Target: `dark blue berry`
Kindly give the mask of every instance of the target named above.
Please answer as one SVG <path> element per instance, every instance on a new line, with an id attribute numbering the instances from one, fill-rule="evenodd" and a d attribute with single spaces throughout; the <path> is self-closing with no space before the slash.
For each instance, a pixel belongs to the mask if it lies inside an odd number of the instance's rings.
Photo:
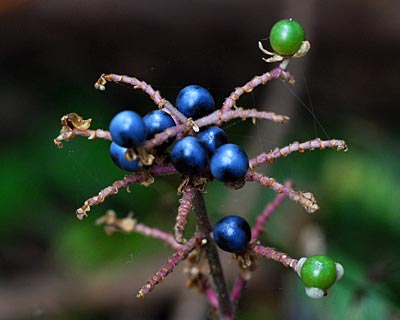
<path id="1" fill-rule="evenodd" d="M 120 168 L 127 171 L 132 172 L 138 171 L 142 168 L 139 166 L 139 162 L 137 159 L 133 161 L 130 161 L 126 159 L 125 154 L 127 150 L 127 148 L 122 147 L 117 144 L 113 141 L 110 146 L 110 155 L 114 163 Z"/>
<path id="2" fill-rule="evenodd" d="M 197 137 L 199 140 L 205 147 L 209 153 L 209 154 L 213 154 L 217 148 L 224 144 L 226 144 L 228 141 L 227 135 L 225 133 L 221 128 L 213 126 L 208 128 L 201 132 L 199 134 Z"/>
<path id="3" fill-rule="evenodd" d="M 204 172 L 207 166 L 208 159 L 206 150 L 203 146 L 198 140 L 198 139 L 192 136 L 187 136 L 176 142 L 172 149 L 171 154 L 171 159 L 172 163 L 177 171 L 185 175 L 190 176 L 195 176 L 199 175 Z"/>
<path id="4" fill-rule="evenodd" d="M 155 134 L 162 132 L 168 128 L 176 125 L 172 117 L 167 113 L 160 110 L 156 110 L 149 113 L 142 118 L 147 128 L 147 133 L 146 140 L 153 138 Z M 174 141 L 174 137 L 165 141 L 161 146 L 165 148 L 169 146 Z"/>
<path id="5" fill-rule="evenodd" d="M 121 112 L 114 116 L 114 117 L 111 121 L 109 128 L 113 141 L 122 147 L 131 148 L 139 146 L 145 141 L 147 133 L 147 129 L 143 120 L 137 113 L 132 111 L 127 110 Z"/>
<path id="6" fill-rule="evenodd" d="M 228 252 L 237 253 L 241 253 L 246 250 L 251 239 L 251 230 L 249 225 L 247 221 L 241 217 L 235 215 L 231 215 L 225 217 L 219 221 L 215 224 L 213 233 L 216 244 L 223 250 Z"/>
<path id="7" fill-rule="evenodd" d="M 197 119 L 207 115 L 211 113 L 215 110 L 215 106 L 214 101 L 212 96 L 208 90 L 200 86 L 196 85 L 189 85 L 181 90 L 178 95 L 176 102 L 176 108 L 187 117 Z"/>
<path id="8" fill-rule="evenodd" d="M 249 161 L 247 156 L 243 149 L 238 146 L 234 144 L 225 144 L 217 148 L 210 160 L 210 170 L 212 174 L 216 179 L 221 181 L 225 183 L 234 183 L 243 180 L 248 169 L 249 165 Z"/>

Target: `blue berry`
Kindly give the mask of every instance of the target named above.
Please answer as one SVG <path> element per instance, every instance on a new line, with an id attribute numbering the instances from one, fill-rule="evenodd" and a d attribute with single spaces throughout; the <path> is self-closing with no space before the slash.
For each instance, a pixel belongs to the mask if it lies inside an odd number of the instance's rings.
<path id="1" fill-rule="evenodd" d="M 137 113 L 132 111 L 127 110 L 121 112 L 114 116 L 114 117 L 111 121 L 109 128 L 113 141 L 122 147 L 131 148 L 139 146 L 144 143 L 147 133 L 147 129 L 143 120 Z"/>
<path id="2" fill-rule="evenodd" d="M 139 162 L 137 159 L 133 161 L 130 161 L 126 159 L 125 154 L 127 150 L 127 148 L 122 147 L 117 144 L 113 141 L 110 146 L 110 155 L 114 163 L 120 168 L 127 171 L 132 172 L 138 171 L 142 168 L 139 166 Z"/>
<path id="3" fill-rule="evenodd" d="M 217 148 L 210 160 L 210 169 L 211 173 L 216 179 L 225 183 L 234 183 L 243 180 L 248 169 L 249 165 L 249 161 L 247 156 L 243 149 L 238 146 L 234 144 L 225 144 Z"/>
<path id="4" fill-rule="evenodd" d="M 246 250 L 251 239 L 251 230 L 249 225 L 247 221 L 241 217 L 235 215 L 231 215 L 225 217 L 219 221 L 215 224 L 213 233 L 215 241 L 220 248 L 225 251 L 235 253 L 241 253 Z"/>
<path id="5" fill-rule="evenodd" d="M 208 161 L 207 152 L 203 146 L 198 140 L 198 139 L 192 136 L 187 136 L 176 142 L 172 149 L 171 154 L 171 159 L 172 163 L 177 171 L 185 175 L 190 176 L 195 176 L 199 175 L 204 172 L 207 166 Z"/>
<path id="6" fill-rule="evenodd" d="M 205 146 L 210 155 L 214 153 L 216 149 L 222 145 L 227 143 L 228 141 L 227 135 L 225 133 L 221 128 L 213 126 L 208 128 L 201 132 L 199 134 L 197 137 L 201 143 Z"/>
<path id="7" fill-rule="evenodd" d="M 156 110 L 151 112 L 144 116 L 143 120 L 147 128 L 147 133 L 146 140 L 153 138 L 155 134 L 162 132 L 168 128 L 176 125 L 172 117 L 167 113 L 160 110 Z M 161 147 L 165 148 L 168 147 L 174 141 L 174 137 L 164 142 Z"/>
<path id="8" fill-rule="evenodd" d="M 211 113 L 215 110 L 215 104 L 212 96 L 208 90 L 200 86 L 196 85 L 189 85 L 182 89 L 179 93 L 176 102 L 176 108 L 187 117 L 197 119 L 207 115 Z"/>

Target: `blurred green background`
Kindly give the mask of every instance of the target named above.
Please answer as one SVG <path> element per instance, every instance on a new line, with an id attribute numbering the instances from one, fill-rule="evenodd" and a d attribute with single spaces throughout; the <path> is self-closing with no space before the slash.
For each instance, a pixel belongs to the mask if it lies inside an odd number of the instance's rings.
<path id="1" fill-rule="evenodd" d="M 264 167 L 263 172 L 281 181 L 293 178 L 298 189 L 313 192 L 321 208 L 316 215 L 307 215 L 301 207 L 287 200 L 270 220 L 261 241 L 295 257 L 324 252 L 345 266 L 345 277 L 330 292 L 327 298 L 316 301 L 308 299 L 296 275 L 275 262 L 261 261 L 237 309 L 238 319 L 400 319 L 399 199 L 400 193 L 398 163 L 400 159 L 398 113 L 400 99 L 400 30 L 398 1 L 260 1 L 113 1 L 56 1 L 2 0 L 0 4 L 0 71 L 1 166 L 0 319 L 207 319 L 207 305 L 203 297 L 186 289 L 181 265 L 143 302 L 135 300 L 136 291 L 164 262 L 171 252 L 163 243 L 136 235 L 106 235 L 93 221 L 111 208 L 123 216 L 132 211 L 141 222 L 169 231 L 173 228 L 178 202 L 176 191 L 179 181 L 176 177 L 162 178 L 149 188 L 133 186 L 130 193 L 123 191 L 92 209 L 88 218 L 80 223 L 73 213 L 85 200 L 124 175 L 109 159 L 107 142 L 78 138 L 68 143 L 60 150 L 52 143 L 60 128 L 60 116 L 73 111 L 92 120 L 92 128 L 107 128 L 112 115 L 130 106 L 142 114 L 156 107 L 145 94 L 112 84 L 103 92 L 94 90 L 93 85 L 100 74 L 110 72 L 132 75 L 151 84 L 172 102 L 183 85 L 195 83 L 209 88 L 219 106 L 234 88 L 273 67 L 262 61 L 256 42 L 267 37 L 270 28 L 277 19 L 291 17 L 304 25 L 313 49 L 305 58 L 293 61 L 289 67 L 298 82 L 294 88 L 277 81 L 240 98 L 238 105 L 272 111 L 290 116 L 291 121 L 284 125 L 235 121 L 224 126 L 233 142 L 240 143 L 251 156 L 294 141 L 305 141 L 316 137 L 345 139 L 350 147 L 347 153 L 326 150 L 295 154 Z M 217 182 L 208 187 L 206 199 L 213 221 L 232 213 L 243 215 L 252 223 L 275 193 L 253 184 L 232 193 Z M 224 264 L 231 284 L 237 271 L 236 264 L 224 255 Z"/>

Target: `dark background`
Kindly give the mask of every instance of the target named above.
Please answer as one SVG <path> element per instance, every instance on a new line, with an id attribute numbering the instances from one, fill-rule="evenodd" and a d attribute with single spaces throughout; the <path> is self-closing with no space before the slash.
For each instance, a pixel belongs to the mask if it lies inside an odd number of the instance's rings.
<path id="1" fill-rule="evenodd" d="M 273 23 L 280 19 L 291 17 L 303 24 L 313 49 L 306 57 L 294 61 L 288 66 L 298 80 L 294 88 L 278 80 L 239 99 L 238 106 L 253 107 L 289 115 L 292 121 L 284 125 L 235 121 L 224 126 L 231 140 L 242 145 L 250 156 L 296 140 L 303 141 L 317 137 L 346 139 L 350 148 L 347 154 L 326 150 L 293 155 L 264 167 L 264 172 L 282 181 L 292 178 L 299 189 L 314 192 L 322 209 L 315 215 L 307 215 L 302 208 L 288 200 L 270 220 L 261 242 L 297 257 L 323 251 L 344 265 L 346 274 L 325 299 L 314 301 L 307 298 L 296 275 L 274 262 L 261 261 L 238 307 L 238 319 L 400 319 L 399 200 L 399 140 L 398 112 L 400 97 L 400 1 L 338 1 L 175 1 L 103 1 L 54 1 L 2 0 L 0 4 L 0 70 L 1 198 L 0 287 L 0 319 L 205 319 L 208 307 L 201 295 L 185 289 L 181 266 L 143 302 L 135 300 L 136 291 L 162 264 L 171 253 L 162 243 L 135 235 L 106 236 L 101 228 L 94 226 L 94 220 L 111 207 L 122 216 L 132 211 L 140 221 L 164 230 L 172 230 L 178 201 L 175 190 L 179 182 L 176 178 L 159 179 L 151 188 L 133 187 L 130 194 L 123 191 L 91 210 L 90 217 L 80 223 L 73 213 L 85 200 L 124 175 L 109 160 L 107 142 L 76 139 L 60 150 L 51 142 L 58 133 L 60 117 L 70 111 L 93 119 L 93 128 L 107 128 L 112 115 L 128 106 L 143 114 L 155 107 L 146 94 L 110 84 L 105 92 L 96 91 L 92 86 L 100 74 L 111 72 L 134 76 L 151 84 L 172 102 L 183 86 L 194 83 L 208 87 L 219 106 L 234 88 L 273 67 L 262 61 L 256 41 L 266 38 Z M 274 193 L 259 186 L 247 186 L 240 191 L 228 192 L 219 183 L 209 185 L 206 198 L 213 221 L 232 213 L 243 215 L 252 223 Z M 237 271 L 229 256 L 224 256 L 228 277 L 231 282 Z"/>

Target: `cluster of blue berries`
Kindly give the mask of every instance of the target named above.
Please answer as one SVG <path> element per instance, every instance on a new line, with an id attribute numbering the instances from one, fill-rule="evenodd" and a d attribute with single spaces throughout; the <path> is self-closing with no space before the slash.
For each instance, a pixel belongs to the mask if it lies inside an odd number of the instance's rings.
<path id="1" fill-rule="evenodd" d="M 170 159 L 176 170 L 185 176 L 194 177 L 206 175 L 225 183 L 242 183 L 249 166 L 249 160 L 243 149 L 237 145 L 228 142 L 228 137 L 220 127 L 212 126 L 201 131 L 197 136 L 189 135 L 182 138 L 172 147 Z M 136 155 L 136 150 L 142 146 L 146 140 L 153 138 L 156 134 L 176 125 L 173 119 L 166 111 L 157 110 L 151 112 L 143 117 L 132 111 L 122 111 L 113 118 L 110 124 L 110 132 L 113 140 L 110 147 L 110 155 L 115 164 L 123 170 L 134 172 L 140 170 L 143 165 L 138 157 L 132 157 L 132 154 Z M 242 253 L 246 251 L 251 238 L 251 230 L 247 221 L 238 216 L 226 216 L 215 225 L 214 232 L 214 238 L 218 246 L 223 250 L 235 253 Z M 195 85 L 191 85 L 184 88 L 179 92 L 176 102 L 177 109 L 188 118 L 197 119 L 207 115 L 216 110 L 213 98 L 209 91 L 202 87 Z M 166 140 L 157 150 L 164 150 L 173 143 L 173 140 Z M 133 153 L 127 152 L 133 149 Z"/>
<path id="2" fill-rule="evenodd" d="M 127 110 L 119 113 L 112 119 L 109 128 L 112 138 L 112 142 L 110 148 L 110 154 L 112 159 L 117 166 L 124 170 L 131 172 L 139 171 L 141 169 L 142 165 L 139 158 L 130 156 L 129 149 L 134 150 L 143 145 L 145 141 L 152 138 L 156 134 L 161 132 L 170 127 L 174 126 L 175 122 L 169 114 L 160 110 L 156 110 L 149 113 L 143 118 L 135 112 Z M 161 147 L 168 147 L 173 141 L 173 139 L 165 141 Z"/>
<path id="3" fill-rule="evenodd" d="M 278 68 L 254 78 L 242 87 L 236 89 L 226 100 L 218 115 L 213 98 L 209 91 L 197 85 L 190 85 L 182 89 L 177 96 L 175 107 L 147 84 L 135 78 L 111 74 L 101 76 L 94 86 L 103 91 L 107 82 L 125 83 L 145 91 L 162 110 L 153 111 L 142 117 L 134 111 L 126 110 L 119 113 L 111 120 L 108 133 L 103 130 L 88 130 L 91 119 L 85 120 L 73 112 L 61 118 L 62 128 L 60 134 L 54 141 L 61 148 L 61 140 L 69 140 L 79 133 L 92 139 L 97 137 L 111 139 L 110 154 L 113 161 L 118 167 L 129 172 L 135 172 L 151 167 L 148 172 L 152 174 L 159 169 L 165 174 L 178 172 L 185 178 L 178 190 L 183 193 L 174 229 L 176 243 L 180 243 L 179 249 L 157 273 L 138 291 L 137 298 L 143 298 L 170 273 L 177 264 L 193 253 L 196 261 L 189 261 L 188 267 L 194 267 L 199 278 L 190 278 L 189 282 L 199 286 L 203 293 L 208 278 L 198 270 L 202 251 L 206 246 L 214 246 L 210 234 L 212 227 L 206 212 L 201 194 L 205 182 L 215 179 L 232 188 L 240 188 L 247 181 L 256 181 L 265 186 L 272 181 L 272 189 L 288 196 L 293 200 L 301 203 L 310 214 L 318 209 L 312 194 L 299 192 L 271 180 L 263 181 L 266 177 L 249 170 L 249 160 L 242 147 L 228 142 L 227 134 L 217 126 L 204 127 L 208 124 L 219 124 L 225 111 L 229 111 L 241 95 L 266 82 L 281 77 L 293 83 L 293 78 L 285 70 L 291 57 L 303 57 L 311 47 L 305 39 L 305 33 L 301 25 L 292 19 L 285 19 L 276 23 L 271 30 L 269 38 L 273 52 L 267 51 L 259 41 L 259 49 L 270 57 L 267 62 L 281 62 Z M 271 212 L 278 206 L 275 202 L 272 211 L 264 211 L 259 217 L 253 231 L 245 219 L 236 215 L 225 216 L 214 225 L 211 235 L 219 249 L 233 253 L 240 260 L 242 269 L 249 268 L 256 255 L 279 261 L 297 272 L 305 286 L 307 295 L 313 298 L 319 298 L 327 294 L 327 290 L 343 276 L 344 270 L 340 264 L 321 254 L 296 260 L 272 248 L 261 246 L 257 240 L 262 225 Z M 232 319 L 231 303 L 237 303 L 238 296 L 246 280 L 237 281 L 231 295 L 227 294 L 218 256 L 214 249 L 209 250 L 205 252 L 210 265 L 210 274 L 216 285 L 216 295 L 212 289 L 206 294 L 211 303 L 217 297 L 222 317 Z M 140 232 L 133 218 L 117 219 L 114 212 L 103 217 L 97 221 L 125 232 L 137 232 L 161 239 L 171 245 L 170 236 L 162 231 L 142 225 Z M 328 146 L 340 150 L 347 150 L 345 142 L 336 140 L 324 141 L 316 140 L 299 143 L 278 150 L 280 156 L 285 156 L 294 151 L 312 150 L 316 148 L 324 149 Z M 85 202 L 77 211 L 78 218 L 82 219 L 93 205 L 100 203 L 106 197 L 131 184 L 130 180 L 124 178 Z M 188 241 L 183 237 L 188 215 L 192 208 L 197 217 L 197 233 Z M 242 110 L 235 115 L 269 119 L 283 123 L 288 118 L 268 113 L 253 117 L 258 110 Z M 201 237 L 202 247 L 195 251 Z M 259 164 L 269 161 L 267 157 L 263 160 Z M 284 198 L 278 197 L 278 204 Z"/>
<path id="4" fill-rule="evenodd" d="M 200 132 L 196 137 L 191 135 L 184 137 L 175 143 L 171 151 L 171 161 L 177 171 L 186 176 L 193 177 L 211 174 L 214 178 L 225 183 L 240 183 L 244 178 L 249 166 L 248 158 L 245 152 L 237 145 L 229 143 L 227 136 L 221 128 L 213 126 Z M 146 140 L 153 138 L 156 134 L 176 125 L 173 119 L 166 111 L 156 110 L 148 114 L 143 118 L 133 111 L 123 111 L 117 114 L 112 120 L 109 127 L 113 142 L 110 148 L 110 155 L 116 165 L 125 170 L 132 172 L 140 170 L 143 165 L 138 157 L 132 157 L 128 150 L 135 150 L 143 145 Z M 179 92 L 176 102 L 177 109 L 185 116 L 194 119 L 208 115 L 216 109 L 213 98 L 209 91 L 202 87 L 195 85 L 191 85 L 184 88 Z M 164 149 L 172 144 L 174 140 L 166 140 L 158 149 Z"/>

